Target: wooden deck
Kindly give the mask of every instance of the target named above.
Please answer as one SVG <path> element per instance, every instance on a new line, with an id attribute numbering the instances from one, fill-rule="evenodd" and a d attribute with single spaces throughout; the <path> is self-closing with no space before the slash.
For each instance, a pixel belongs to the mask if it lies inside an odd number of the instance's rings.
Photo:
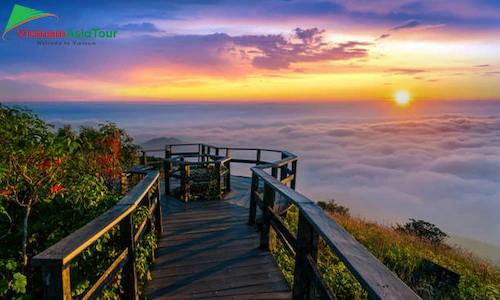
<path id="1" fill-rule="evenodd" d="M 233 192 L 223 200 L 184 203 L 169 197 L 162 197 L 163 221 L 164 232 L 159 239 L 156 260 L 152 270 L 153 279 L 146 288 L 146 293 L 149 299 L 287 299 L 291 299 L 291 290 L 270 252 L 259 249 L 259 234 L 256 228 L 247 225 L 250 187 L 250 179 L 241 177 L 232 177 Z"/>

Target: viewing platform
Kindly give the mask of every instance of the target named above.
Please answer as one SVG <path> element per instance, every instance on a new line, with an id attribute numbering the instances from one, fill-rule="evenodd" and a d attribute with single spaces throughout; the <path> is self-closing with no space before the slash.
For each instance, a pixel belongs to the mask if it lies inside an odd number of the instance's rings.
<path id="1" fill-rule="evenodd" d="M 207 299 L 223 297 L 229 299 L 291 299 L 291 290 L 270 252 L 259 249 L 259 233 L 255 227 L 247 226 L 250 189 L 250 179 L 242 177 L 231 177 L 232 191 L 222 200 L 189 202 L 185 204 L 170 196 L 162 202 L 164 232 L 159 238 L 156 261 L 152 270 L 153 280 L 147 284 L 146 294 L 149 299 Z"/>
<path id="2" fill-rule="evenodd" d="M 153 250 L 152 281 L 148 282 L 144 292 L 151 299 L 335 299 L 335 292 L 330 289 L 318 267 L 318 249 L 320 242 L 331 250 L 354 276 L 367 293 L 369 299 L 420 299 L 416 294 L 310 199 L 295 191 L 298 157 L 286 151 L 248 148 L 226 148 L 203 144 L 168 145 L 165 149 L 143 151 L 143 165 L 129 169 L 131 176 L 138 176 L 138 182 L 117 204 L 97 218 L 33 258 L 31 264 L 41 268 L 44 299 L 72 299 L 70 269 L 75 266 L 73 259 L 113 228 L 118 227 L 121 249 L 115 258 L 110 258 L 109 265 L 77 299 L 96 299 L 120 272 L 122 299 L 138 299 L 138 283 L 135 262 L 136 246 L 148 232 L 158 235 L 158 248 Z M 286 281 L 270 251 L 278 239 L 294 263 L 292 288 Z M 298 210 L 298 221 L 296 231 L 292 231 L 285 223 L 283 217 L 292 205 Z M 251 177 L 239 177 L 232 174 L 238 165 L 251 173 Z M 148 212 L 146 217 L 137 224 L 133 214 L 139 210 Z M 147 156 L 155 152 L 161 155 Z"/>

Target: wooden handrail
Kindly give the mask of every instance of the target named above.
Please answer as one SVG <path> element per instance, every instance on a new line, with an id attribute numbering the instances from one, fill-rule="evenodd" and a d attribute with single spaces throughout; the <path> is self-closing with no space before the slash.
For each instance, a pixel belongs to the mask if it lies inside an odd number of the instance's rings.
<path id="1" fill-rule="evenodd" d="M 273 164 L 252 167 L 252 183 L 249 224 L 255 224 L 256 206 L 260 207 L 263 213 L 261 228 L 261 248 L 268 248 L 269 242 L 269 226 L 273 227 L 285 246 L 296 259 L 294 275 L 293 299 L 315 299 L 317 291 L 321 299 L 335 299 L 317 268 L 317 237 L 321 236 L 327 244 L 356 278 L 367 292 L 370 299 L 421 299 L 408 286 L 397 277 L 365 248 L 311 200 L 280 182 L 276 177 L 265 172 L 264 168 L 271 168 Z M 299 220 L 297 237 L 285 227 L 277 213 L 272 209 L 274 205 L 272 201 L 277 193 L 289 200 L 299 209 Z M 261 180 L 264 184 L 264 195 L 259 194 L 258 187 Z"/>
<path id="2" fill-rule="evenodd" d="M 162 232 L 162 224 L 160 198 L 159 172 L 139 169 L 129 169 L 129 173 L 137 173 L 145 175 L 143 179 L 113 207 L 84 226 L 34 257 L 29 262 L 34 266 L 41 267 L 43 279 L 43 293 L 44 299 L 71 299 L 70 266 L 71 261 L 94 242 L 116 225 L 120 225 L 121 249 L 117 257 L 101 274 L 93 284 L 81 295 L 81 299 L 94 299 L 102 292 L 116 274 L 122 269 L 124 270 L 122 284 L 126 299 L 138 299 L 137 280 L 135 265 L 135 247 L 146 230 Z M 140 226 L 138 231 L 134 233 L 133 212 L 143 201 L 147 201 L 149 215 Z"/>
<path id="3" fill-rule="evenodd" d="M 225 182 L 227 187 L 226 191 L 230 191 L 230 174 L 231 164 L 236 163 L 242 163 L 256 165 L 266 168 L 272 168 L 273 172 L 280 172 L 282 181 L 285 185 L 289 183 L 291 188 L 294 189 L 296 182 L 296 171 L 297 157 L 286 151 L 271 149 L 248 148 L 217 147 L 212 145 L 200 143 L 199 144 L 187 143 L 166 145 L 164 163 L 165 185 L 165 192 L 168 196 L 171 192 L 171 186 L 170 177 L 180 179 L 181 183 L 181 188 L 180 195 L 185 202 L 189 197 L 189 193 L 190 187 L 187 181 L 191 178 L 190 173 L 189 166 L 214 164 L 216 167 L 218 164 L 227 166 L 228 172 L 221 173 L 220 177 L 225 178 Z M 255 151 L 255 159 L 241 159 L 232 157 L 230 154 L 239 151 Z M 281 154 L 281 159 L 272 163 L 260 160 L 264 152 L 277 153 Z M 174 151 L 176 147 L 184 147 L 187 146 L 196 146 L 199 152 Z M 188 157 L 198 157 L 201 161 L 195 162 L 183 161 L 179 161 L 179 158 L 186 158 Z M 148 150 L 143 150 L 144 162 L 148 164 L 146 159 Z M 176 165 L 180 166 L 179 169 L 172 168 Z M 181 174 L 173 174 L 175 170 L 180 173 Z"/>

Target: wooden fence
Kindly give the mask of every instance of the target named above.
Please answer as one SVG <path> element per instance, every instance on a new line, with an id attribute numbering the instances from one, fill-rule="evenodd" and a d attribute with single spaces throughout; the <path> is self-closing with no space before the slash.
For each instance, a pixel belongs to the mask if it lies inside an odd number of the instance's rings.
<path id="1" fill-rule="evenodd" d="M 43 282 L 43 295 L 44 299 L 56 300 L 61 299 L 71 299 L 71 287 L 70 268 L 72 260 L 94 242 L 115 226 L 119 226 L 121 243 L 119 254 L 98 277 L 78 299 L 96 299 L 109 284 L 115 275 L 122 269 L 122 287 L 125 299 L 138 299 L 137 280 L 135 261 L 135 249 L 145 233 L 154 230 L 159 234 L 162 230 L 162 217 L 160 201 L 159 171 L 147 171 L 135 169 L 132 173 L 141 174 L 142 180 L 113 207 L 95 219 L 54 245 L 32 258 L 30 262 L 33 266 L 41 267 Z M 146 206 L 148 210 L 148 216 L 136 231 L 134 228 L 133 213 L 140 206 Z"/>
<path id="2" fill-rule="evenodd" d="M 367 292 L 370 299 L 421 299 L 415 293 L 357 241 L 311 200 L 285 185 L 287 179 L 277 179 L 277 170 L 289 161 L 289 158 L 285 158 L 280 161 L 251 168 L 252 172 L 251 199 L 249 217 L 249 224 L 253 226 L 256 222 L 256 208 L 259 207 L 262 212 L 262 217 L 260 245 L 261 249 L 269 249 L 269 245 L 275 243 L 274 236 L 269 234 L 271 226 L 275 231 L 277 236 L 291 255 L 295 257 L 295 263 L 293 293 L 293 299 L 320 299 L 335 299 L 334 292 L 330 290 L 318 268 L 318 242 L 320 236 L 352 273 Z M 299 209 L 298 231 L 297 236 L 289 230 L 280 217 L 281 212 L 274 210 L 276 194 L 286 198 Z M 260 182 L 264 183 L 263 193 L 259 190 Z M 272 170 L 270 175 L 266 170 Z"/>
<path id="3" fill-rule="evenodd" d="M 211 155 L 219 156 L 223 153 L 233 163 L 253 164 L 249 213 L 249 225 L 256 225 L 258 207 L 261 212 L 262 220 L 260 228 L 260 247 L 267 250 L 275 237 L 269 233 L 272 226 L 276 235 L 295 258 L 293 299 L 335 299 L 334 292 L 330 290 L 317 267 L 318 243 L 320 236 L 357 279 L 367 292 L 370 299 L 420 299 L 416 294 L 312 201 L 294 190 L 296 185 L 297 157 L 289 152 L 276 150 L 249 148 L 233 148 L 217 147 L 205 144 L 179 144 L 166 146 L 165 158 L 182 155 L 196 155 L 202 160 Z M 33 258 L 31 264 L 42 267 L 44 292 L 44 299 L 71 299 L 69 268 L 71 260 L 116 224 L 120 226 L 123 248 L 120 254 L 81 297 L 81 299 L 95 299 L 120 269 L 124 269 L 123 287 L 127 299 L 137 299 L 137 281 L 134 262 L 134 248 L 143 233 L 155 227 L 161 231 L 161 210 L 159 204 L 159 171 L 142 171 L 145 177 L 113 208 L 63 240 Z M 296 206 L 300 210 L 297 236 L 287 228 L 280 216 L 285 208 L 275 209 L 275 203 L 278 195 Z M 142 201 L 147 201 L 150 213 L 148 218 L 136 233 L 133 229 L 132 213 Z M 230 155 L 239 151 L 253 152 L 254 158 L 238 159 Z M 262 153 L 276 153 L 282 158 L 269 163 L 262 159 Z M 175 147 L 197 146 L 197 151 L 175 151 Z M 165 176 L 169 176 L 170 169 L 169 162 L 164 160 Z M 150 165 L 144 150 L 144 165 Z"/>
<path id="4" fill-rule="evenodd" d="M 421 299 L 413 291 L 311 200 L 295 191 L 297 166 L 297 157 L 289 152 L 269 149 L 247 148 L 234 148 L 220 147 L 204 144 L 178 144 L 167 146 L 165 152 L 168 157 L 176 155 L 196 155 L 213 154 L 217 155 L 224 153 L 226 157 L 231 157 L 231 163 L 242 163 L 256 165 L 252 168 L 251 195 L 249 213 L 249 225 L 256 225 L 257 207 L 261 210 L 262 216 L 260 245 L 262 249 L 269 249 L 269 245 L 274 243 L 274 236 L 270 234 L 270 228 L 273 228 L 289 253 L 295 257 L 293 299 L 316 299 L 316 295 L 323 299 L 335 299 L 334 292 L 330 290 L 319 270 L 317 265 L 318 253 L 318 239 L 322 238 L 356 278 L 367 292 L 370 299 Z M 299 208 L 299 219 L 297 236 L 288 229 L 280 217 L 283 213 L 283 208 L 275 209 L 277 194 Z M 239 151 L 254 152 L 254 159 L 238 159 L 231 155 Z M 280 154 L 282 158 L 271 162 L 263 160 L 262 155 L 267 152 Z M 193 151 L 175 151 L 176 147 L 198 147 Z"/>

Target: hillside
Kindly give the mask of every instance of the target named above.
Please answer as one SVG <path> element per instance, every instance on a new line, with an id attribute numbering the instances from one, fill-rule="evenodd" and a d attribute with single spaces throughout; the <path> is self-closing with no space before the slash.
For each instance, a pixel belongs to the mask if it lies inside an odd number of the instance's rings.
<path id="1" fill-rule="evenodd" d="M 335 210 L 329 211 L 323 207 L 328 214 L 378 259 L 391 270 L 423 299 L 500 299 L 500 269 L 473 255 L 460 249 L 441 244 L 435 244 L 411 234 L 405 233 L 386 226 L 349 215 L 349 209 L 333 203 Z M 319 247 L 319 268 L 327 283 L 338 299 L 366 299 L 366 293 L 354 277 L 341 262 L 324 243 L 320 242 Z M 287 280 L 292 284 L 293 278 L 293 260 L 278 239 L 277 247 L 274 251 L 275 257 Z M 451 285 L 437 279 L 435 271 L 429 268 L 429 262 L 460 275 L 459 282 Z M 288 212 L 285 221 L 288 227 L 296 233 L 298 218 L 298 211 L 295 207 Z"/>

